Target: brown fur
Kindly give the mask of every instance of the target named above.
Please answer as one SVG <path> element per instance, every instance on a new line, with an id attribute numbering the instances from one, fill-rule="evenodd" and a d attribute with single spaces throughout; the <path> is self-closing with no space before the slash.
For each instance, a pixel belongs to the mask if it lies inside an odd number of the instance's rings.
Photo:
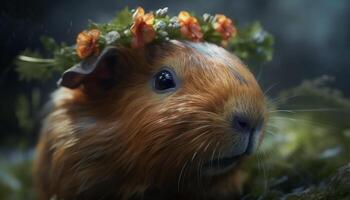
<path id="1" fill-rule="evenodd" d="M 35 177 L 40 200 L 46 200 L 55 195 L 60 199 L 207 199 L 223 199 L 237 196 L 240 190 L 239 165 L 224 174 L 209 176 L 201 175 L 203 164 L 235 144 L 235 136 L 230 127 L 229 119 L 234 112 L 244 112 L 255 121 L 266 116 L 264 97 L 252 74 L 237 58 L 219 47 L 207 44 L 204 48 L 211 48 L 217 55 L 200 51 L 194 44 L 174 41 L 164 44 L 151 46 L 141 50 L 122 49 L 119 56 L 124 64 L 117 66 L 119 72 L 118 79 L 112 89 L 104 90 L 96 88 L 96 83 L 90 78 L 77 89 L 59 88 L 52 96 L 52 110 L 44 122 L 41 137 L 37 146 L 37 158 L 35 164 Z M 159 94 L 153 91 L 150 83 L 151 77 L 163 66 L 171 66 L 179 77 L 181 85 L 177 91 L 163 94 Z"/>

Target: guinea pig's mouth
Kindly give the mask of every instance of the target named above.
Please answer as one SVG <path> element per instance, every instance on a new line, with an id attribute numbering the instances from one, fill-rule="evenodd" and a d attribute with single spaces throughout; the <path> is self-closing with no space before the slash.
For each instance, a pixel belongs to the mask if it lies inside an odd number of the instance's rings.
<path id="1" fill-rule="evenodd" d="M 218 173 L 223 173 L 233 168 L 238 162 L 243 155 L 237 155 L 239 156 L 226 157 L 216 158 L 205 163 L 203 168 L 205 173 L 205 174 L 209 175 L 220 174 Z"/>

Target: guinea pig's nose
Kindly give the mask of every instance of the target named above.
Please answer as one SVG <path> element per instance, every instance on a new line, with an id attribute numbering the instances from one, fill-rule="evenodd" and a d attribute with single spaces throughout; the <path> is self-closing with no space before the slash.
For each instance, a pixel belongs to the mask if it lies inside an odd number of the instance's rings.
<path id="1" fill-rule="evenodd" d="M 240 132 L 249 134 L 251 131 L 253 127 L 252 126 L 250 121 L 247 117 L 239 116 L 234 116 L 232 120 L 232 125 L 233 129 Z"/>

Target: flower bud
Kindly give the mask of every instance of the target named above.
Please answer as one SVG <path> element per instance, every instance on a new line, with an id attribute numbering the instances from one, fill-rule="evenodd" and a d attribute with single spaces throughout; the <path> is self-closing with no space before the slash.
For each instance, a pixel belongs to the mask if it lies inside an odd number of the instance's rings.
<path id="1" fill-rule="evenodd" d="M 204 14 L 203 15 L 203 21 L 205 22 L 209 22 L 211 15 L 207 13 L 206 13 Z"/>
<path id="2" fill-rule="evenodd" d="M 163 21 L 157 21 L 154 26 L 156 30 L 162 30 L 166 28 L 166 23 Z"/>
<path id="3" fill-rule="evenodd" d="M 169 34 L 165 31 L 159 31 L 159 35 L 163 37 L 169 36 L 167 35 Z"/>
<path id="4" fill-rule="evenodd" d="M 131 34 L 130 30 L 125 30 L 124 33 L 124 35 L 129 36 Z"/>
<path id="5" fill-rule="evenodd" d="M 162 9 L 158 9 L 155 13 L 156 16 L 159 17 L 163 17 L 167 14 L 168 10 L 168 7 L 166 7 Z"/>
<path id="6" fill-rule="evenodd" d="M 108 32 L 105 37 L 105 38 L 107 45 L 109 45 L 115 42 L 120 38 L 120 34 L 116 31 L 110 31 L 112 32 Z"/>
<path id="7" fill-rule="evenodd" d="M 178 22 L 178 17 L 175 16 L 171 18 L 170 21 L 172 23 Z"/>

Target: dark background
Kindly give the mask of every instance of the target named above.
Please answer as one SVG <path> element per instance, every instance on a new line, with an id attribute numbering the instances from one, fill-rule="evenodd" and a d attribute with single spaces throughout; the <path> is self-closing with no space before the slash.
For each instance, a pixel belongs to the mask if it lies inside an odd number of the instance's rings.
<path id="1" fill-rule="evenodd" d="M 19 0 L 5 1 L 1 0 L 0 10 L 0 89 L 1 93 L 0 122 L 0 144 L 9 143 L 15 143 L 17 138 L 23 134 L 19 126 L 18 117 L 15 110 L 19 94 L 29 94 L 34 87 L 44 91 L 43 101 L 47 100 L 49 93 L 55 89 L 55 80 L 44 84 L 37 82 L 26 82 L 20 81 L 14 69 L 13 58 L 26 48 L 40 49 L 40 35 L 50 35 L 58 41 L 65 41 L 70 44 L 74 43 L 77 34 L 86 27 L 88 19 L 98 22 L 105 22 L 111 19 L 117 11 L 123 9 L 126 5 L 130 8 L 141 6 L 148 10 L 154 10 L 164 7 L 169 7 L 170 14 L 175 15 L 181 10 L 193 11 L 199 14 L 206 13 L 222 13 L 238 21 L 238 27 L 250 22 L 257 20 L 261 22 L 264 28 L 275 36 L 275 52 L 273 61 L 264 64 L 260 72 L 256 72 L 260 78 L 259 82 L 265 90 L 275 83 L 276 85 L 269 93 L 273 96 L 283 89 L 289 88 L 298 85 L 302 80 L 316 78 L 325 74 L 335 77 L 332 86 L 339 89 L 348 97 L 350 96 L 349 80 L 350 70 L 350 4 L 349 0 L 338 0 L 334 1 L 324 0 L 315 1 L 295 0 L 258 0 L 254 1 L 240 0 L 225 0 L 221 1 L 203 0 L 187 1 L 183 0 L 169 1 L 151 0 L 147 1 L 89 0 L 82 1 L 64 0 L 59 1 L 29 0 Z M 35 136 L 29 136 L 32 144 L 35 140 Z"/>

